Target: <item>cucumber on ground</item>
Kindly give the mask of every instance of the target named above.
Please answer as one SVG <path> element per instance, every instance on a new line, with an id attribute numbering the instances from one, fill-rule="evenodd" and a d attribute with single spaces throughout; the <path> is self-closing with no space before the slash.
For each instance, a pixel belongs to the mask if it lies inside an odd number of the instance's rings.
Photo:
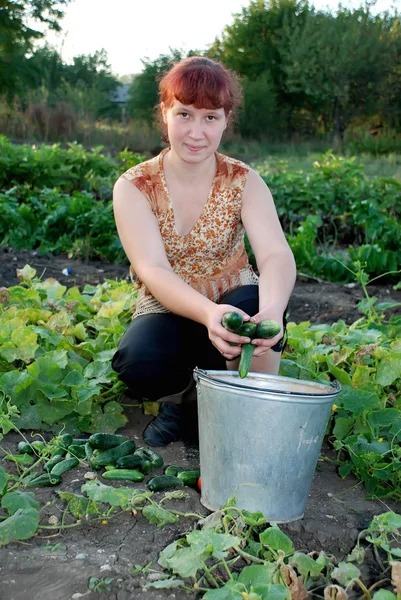
<path id="1" fill-rule="evenodd" d="M 118 434 L 99 433 L 95 433 L 90 436 L 88 441 L 92 448 L 96 449 L 105 450 L 118 446 L 126 441 L 126 437 L 122 435 Z"/>
<path id="2" fill-rule="evenodd" d="M 159 468 L 163 467 L 164 462 L 162 457 L 156 452 L 148 448 L 142 448 L 142 447 L 135 450 L 135 455 L 140 456 L 145 460 L 150 461 L 154 468 Z"/>
<path id="3" fill-rule="evenodd" d="M 73 440 L 73 439 L 72 435 L 68 433 L 65 433 L 61 435 L 60 434 L 61 444 L 64 448 L 68 448 L 71 444 Z"/>
<path id="4" fill-rule="evenodd" d="M 29 488 L 36 487 L 45 487 L 58 485 L 62 483 L 62 477 L 58 475 L 49 473 L 45 473 L 37 477 L 26 484 L 25 483 L 25 487 Z"/>
<path id="5" fill-rule="evenodd" d="M 43 467 L 46 472 L 51 472 L 52 468 L 57 464 L 64 460 L 64 455 L 58 454 L 52 457 Z"/>
<path id="6" fill-rule="evenodd" d="M 255 338 L 268 339 L 276 336 L 280 332 L 281 328 L 279 324 L 273 320 L 265 320 L 260 322 L 257 326 L 256 331 L 254 336 Z"/>
<path id="7" fill-rule="evenodd" d="M 170 475 L 177 476 L 178 473 L 183 470 L 181 467 L 173 465 L 171 465 L 167 467 L 164 472 L 165 475 Z"/>
<path id="8" fill-rule="evenodd" d="M 239 366 L 239 375 L 241 379 L 246 377 L 248 375 L 254 351 L 256 347 L 250 343 L 246 343 L 248 344 L 243 344 L 241 350 L 241 354 Z"/>
<path id="9" fill-rule="evenodd" d="M 53 476 L 53 475 L 60 476 L 69 470 L 78 466 L 79 462 L 79 460 L 75 458 L 67 458 L 63 460 L 54 465 L 50 472 L 50 475 Z"/>
<path id="10" fill-rule="evenodd" d="M 195 469 L 191 470 L 184 470 L 180 471 L 177 475 L 177 478 L 181 479 L 183 481 L 184 485 L 191 487 L 197 487 L 197 483 L 200 476 L 200 470 L 198 469 Z"/>
<path id="11" fill-rule="evenodd" d="M 75 457 L 79 459 L 85 459 L 86 457 L 85 446 L 83 445 L 78 445 L 72 444 L 68 447 L 68 451 L 67 456 L 69 459 L 71 456 Z"/>
<path id="12" fill-rule="evenodd" d="M 144 461 L 142 457 L 138 455 L 134 454 L 130 454 L 117 459 L 115 462 L 116 467 L 123 469 L 136 469 L 142 472 L 142 469 L 144 465 Z"/>
<path id="13" fill-rule="evenodd" d="M 143 481 L 144 477 L 142 473 L 137 470 L 133 469 L 114 469 L 112 470 L 108 470 L 103 473 L 102 477 L 107 480 L 118 480 L 125 481 L 139 482 Z"/>
<path id="14" fill-rule="evenodd" d="M 115 464 L 116 460 L 122 457 L 131 453 L 135 450 L 135 446 L 134 442 L 130 441 L 125 441 L 119 445 L 104 451 L 100 454 L 91 460 L 91 466 L 98 467 L 107 465 L 111 464 Z"/>
<path id="15" fill-rule="evenodd" d="M 19 455 L 20 454 L 28 454 L 32 455 L 34 450 L 33 451 L 33 447 L 28 443 L 24 441 L 20 441 L 17 446 Z"/>
<path id="16" fill-rule="evenodd" d="M 224 314 L 222 318 L 222 324 L 224 328 L 231 332 L 236 333 L 243 323 L 243 318 L 238 312 L 234 311 L 229 311 Z"/>
<path id="17" fill-rule="evenodd" d="M 183 486 L 184 484 L 182 480 L 177 477 L 170 475 L 163 475 L 157 476 L 152 478 L 147 484 L 149 489 L 154 492 L 163 491 L 171 489 L 175 489 Z"/>

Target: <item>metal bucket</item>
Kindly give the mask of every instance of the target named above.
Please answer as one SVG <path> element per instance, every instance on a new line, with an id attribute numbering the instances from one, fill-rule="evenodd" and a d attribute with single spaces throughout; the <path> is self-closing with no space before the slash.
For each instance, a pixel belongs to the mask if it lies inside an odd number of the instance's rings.
<path id="1" fill-rule="evenodd" d="M 197 385 L 198 403 L 200 465 L 202 481 L 201 502 L 208 509 L 214 511 L 220 509 L 232 495 L 236 496 L 237 506 L 252 512 L 261 511 L 269 521 L 288 522 L 302 518 L 334 399 L 341 389 L 339 383 L 326 384 L 298 380 L 287 377 L 250 373 L 245 380 L 240 379 L 236 371 L 205 371 L 195 368 L 194 377 Z"/>

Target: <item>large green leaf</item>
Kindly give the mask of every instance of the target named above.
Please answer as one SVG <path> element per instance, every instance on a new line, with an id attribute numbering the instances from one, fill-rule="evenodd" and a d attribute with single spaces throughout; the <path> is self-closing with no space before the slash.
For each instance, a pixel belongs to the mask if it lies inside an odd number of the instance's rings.
<path id="1" fill-rule="evenodd" d="M 376 381 L 379 385 L 383 386 L 387 386 L 392 384 L 395 380 L 401 378 L 401 353 L 394 353 L 386 356 L 381 360 L 377 369 L 376 377 Z"/>
<path id="2" fill-rule="evenodd" d="M 157 505 L 149 504 L 143 508 L 142 513 L 144 517 L 148 520 L 150 524 L 154 524 L 159 528 L 164 526 L 168 524 L 173 524 L 178 522 L 179 520 L 178 516 L 177 516 L 170 511 Z"/>
<path id="3" fill-rule="evenodd" d="M 292 567 L 296 567 L 299 573 L 306 578 L 310 575 L 313 577 L 318 575 L 323 569 L 325 565 L 317 563 L 314 559 L 307 555 L 303 553 L 299 552 L 295 552 L 293 556 L 290 559 L 289 563 Z"/>
<path id="4" fill-rule="evenodd" d="M 125 509 L 129 506 L 131 498 L 135 494 L 135 490 L 131 488 L 123 487 L 116 488 L 102 484 L 98 479 L 91 481 L 89 481 L 81 487 L 81 491 L 87 493 L 89 498 L 94 502 L 99 503 L 106 503 L 112 506 L 119 506 L 123 509 Z"/>
<path id="5" fill-rule="evenodd" d="M 287 554 L 294 552 L 293 544 L 289 537 L 277 527 L 270 527 L 259 535 L 260 541 L 263 545 L 276 551 L 283 550 Z"/>
<path id="6" fill-rule="evenodd" d="M 381 404 L 379 398 L 376 393 L 362 389 L 355 390 L 349 388 L 342 391 L 338 397 L 339 402 L 341 402 L 344 408 L 355 414 L 359 414 L 363 412 L 368 412 L 370 409 L 379 408 Z"/>
<path id="7" fill-rule="evenodd" d="M 4 546 L 11 542 L 28 539 L 34 535 L 38 527 L 39 521 L 39 511 L 34 508 L 26 508 L 24 509 L 19 509 L 11 516 L 0 523 L 0 546 Z"/>
<path id="8" fill-rule="evenodd" d="M 172 557 L 166 560 L 168 568 L 179 576 L 184 578 L 189 577 L 195 577 L 197 572 L 202 569 L 206 560 L 212 556 L 212 548 L 207 548 L 200 552 L 195 551 L 191 546 L 186 548 L 181 548 L 176 551 Z"/>
<path id="9" fill-rule="evenodd" d="M 241 540 L 239 537 L 227 534 L 218 533 L 212 530 L 204 530 L 200 531 L 196 530 L 190 533 L 186 536 L 188 544 L 190 544 L 194 551 L 200 553 L 207 548 L 212 547 L 212 555 L 217 558 L 223 558 L 227 556 L 226 550 L 241 545 Z"/>
<path id="10" fill-rule="evenodd" d="M 6 509 L 12 516 L 16 511 L 20 509 L 33 508 L 39 510 L 40 506 L 32 492 L 21 492 L 17 490 L 5 494 L 2 500 L 1 504 L 2 508 Z"/>

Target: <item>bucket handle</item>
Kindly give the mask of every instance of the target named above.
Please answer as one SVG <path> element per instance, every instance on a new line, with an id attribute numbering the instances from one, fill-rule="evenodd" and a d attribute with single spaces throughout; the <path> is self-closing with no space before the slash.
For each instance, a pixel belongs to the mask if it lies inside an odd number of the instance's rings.
<path id="1" fill-rule="evenodd" d="M 205 370 L 195 367 L 193 371 L 193 377 L 196 383 L 198 383 L 200 378 L 199 375 L 200 375 L 209 381 L 221 387 L 226 387 L 227 383 L 218 379 L 213 378 L 209 376 Z M 337 380 L 333 380 L 335 381 L 330 382 L 329 386 L 332 390 L 331 394 L 338 394 L 341 390 L 341 385 Z M 254 387 L 245 385 L 237 386 L 231 383 L 230 385 L 235 387 L 239 387 L 243 390 L 251 391 L 255 391 Z M 285 394 L 298 396 L 300 394 L 297 392 L 286 391 Z M 302 396 L 316 396 L 320 394 L 315 394 L 303 393 Z M 276 393 L 283 393 L 277 390 Z M 267 391 L 272 391 L 270 390 L 264 390 Z"/>

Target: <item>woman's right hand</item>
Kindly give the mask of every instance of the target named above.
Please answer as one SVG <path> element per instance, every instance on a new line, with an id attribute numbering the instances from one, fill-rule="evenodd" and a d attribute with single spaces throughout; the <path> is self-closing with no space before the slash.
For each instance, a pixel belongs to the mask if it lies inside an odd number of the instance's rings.
<path id="1" fill-rule="evenodd" d="M 240 309 L 227 304 L 213 304 L 207 314 L 205 325 L 208 330 L 209 338 L 213 344 L 226 360 L 232 360 L 241 354 L 241 345 L 251 341 L 249 337 L 240 336 L 225 329 L 222 324 L 223 315 L 227 312 L 233 311 L 238 312 L 243 318 L 243 322 L 250 321 L 250 316 Z M 236 346 L 231 346 L 229 342 L 237 344 Z"/>

